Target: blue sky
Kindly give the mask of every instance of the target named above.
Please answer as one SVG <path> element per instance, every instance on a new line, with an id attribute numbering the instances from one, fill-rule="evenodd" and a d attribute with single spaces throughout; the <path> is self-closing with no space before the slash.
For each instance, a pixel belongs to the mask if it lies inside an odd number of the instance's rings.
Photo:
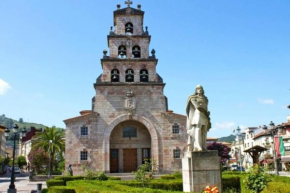
<path id="1" fill-rule="evenodd" d="M 290 1 L 257 0 L 253 1 L 247 0 L 240 1 L 234 0 L 204 1 L 190 0 L 177 1 L 169 0 L 164 1 L 144 0 L 132 1 L 134 9 L 140 3 L 145 14 L 144 26 L 148 26 L 149 32 L 152 37 L 150 51 L 153 47 L 159 60 L 157 70 L 166 84 L 165 94 L 168 98 L 170 109 L 179 114 L 185 114 L 185 104 L 188 96 L 194 92 L 195 86 L 199 84 L 203 85 L 206 95 L 209 99 L 209 108 L 213 127 L 208 135 L 212 137 L 219 137 L 231 134 L 231 130 L 239 125 L 243 127 L 265 125 L 272 121 L 277 124 L 286 122 L 286 116 L 290 114 L 290 110 L 285 107 L 290 104 L 290 53 Z M 95 93 L 93 84 L 102 71 L 100 63 L 103 49 L 107 49 L 107 36 L 113 23 L 113 12 L 118 4 L 125 8 L 124 0 L 96 1 L 98 0 L 44 1 L 35 0 L 27 1 L 0 1 L 0 113 L 17 120 L 22 117 L 25 121 L 41 123 L 50 126 L 66 127 L 62 120 L 79 115 L 79 110 L 91 109 L 91 99 Z"/>

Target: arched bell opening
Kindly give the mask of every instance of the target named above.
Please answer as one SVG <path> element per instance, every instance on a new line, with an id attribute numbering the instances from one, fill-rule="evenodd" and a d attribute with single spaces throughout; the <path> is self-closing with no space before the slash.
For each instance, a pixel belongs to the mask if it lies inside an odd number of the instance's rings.
<path id="1" fill-rule="evenodd" d="M 134 46 L 132 49 L 132 54 L 133 58 L 140 58 L 141 56 L 141 51 L 139 46 Z"/>
<path id="2" fill-rule="evenodd" d="M 130 22 L 129 22 L 125 24 L 125 34 L 128 35 L 132 35 L 133 33 L 133 24 Z"/>
<path id="3" fill-rule="evenodd" d="M 115 126 L 111 133 L 110 138 L 110 172 L 112 173 L 125 172 L 129 172 L 136 171 L 139 166 L 144 163 L 145 158 L 151 160 L 151 136 L 147 127 L 143 124 L 137 121 L 133 120 L 128 120 L 123 122 L 122 122 Z"/>
<path id="4" fill-rule="evenodd" d="M 134 82 L 134 71 L 131 69 L 127 69 L 125 72 L 126 76 L 125 74 L 125 81 L 128 82 Z"/>
<path id="5" fill-rule="evenodd" d="M 146 69 L 142 69 L 140 72 L 140 82 L 148 82 L 148 71 Z"/>
<path id="6" fill-rule="evenodd" d="M 119 82 L 119 70 L 117 69 L 113 69 L 111 72 L 111 82 Z"/>
<path id="7" fill-rule="evenodd" d="M 123 45 L 122 45 L 118 47 L 118 58 L 125 59 L 123 58 L 127 58 L 126 47 Z"/>

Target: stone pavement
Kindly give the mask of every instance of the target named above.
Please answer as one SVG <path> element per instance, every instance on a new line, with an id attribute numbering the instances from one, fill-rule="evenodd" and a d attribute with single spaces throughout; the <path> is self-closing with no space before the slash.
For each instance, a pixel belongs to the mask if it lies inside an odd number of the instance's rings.
<path id="1" fill-rule="evenodd" d="M 46 181 L 30 182 L 29 179 L 28 173 L 23 173 L 21 174 L 16 174 L 15 188 L 17 189 L 17 193 L 30 193 L 32 189 L 33 190 L 37 190 L 37 184 L 40 183 L 42 184 L 42 188 L 46 188 Z M 0 193 L 7 193 L 7 189 L 9 188 L 10 182 L 10 174 L 11 173 L 0 176 Z"/>

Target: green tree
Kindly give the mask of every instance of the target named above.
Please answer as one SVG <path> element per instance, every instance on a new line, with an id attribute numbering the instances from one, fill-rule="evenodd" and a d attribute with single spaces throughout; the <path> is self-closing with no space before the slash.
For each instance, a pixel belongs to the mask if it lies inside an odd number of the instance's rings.
<path id="1" fill-rule="evenodd" d="M 24 122 L 22 117 L 21 119 L 20 117 L 19 122 L 19 123 L 23 123 Z"/>
<path id="2" fill-rule="evenodd" d="M 27 162 L 25 156 L 18 156 L 16 160 L 17 165 L 21 168 L 26 165 L 27 165 Z"/>
<path id="3" fill-rule="evenodd" d="M 65 149 L 65 136 L 64 129 L 58 128 L 57 128 L 54 126 L 50 128 L 48 127 L 46 127 L 43 132 L 40 132 L 36 133 L 35 141 L 32 143 L 33 147 L 37 149 L 40 148 L 41 148 L 47 152 L 49 156 L 49 152 L 50 152 L 51 164 L 55 163 L 55 159 L 57 155 L 62 155 Z M 56 163 L 55 166 L 57 165 Z"/>

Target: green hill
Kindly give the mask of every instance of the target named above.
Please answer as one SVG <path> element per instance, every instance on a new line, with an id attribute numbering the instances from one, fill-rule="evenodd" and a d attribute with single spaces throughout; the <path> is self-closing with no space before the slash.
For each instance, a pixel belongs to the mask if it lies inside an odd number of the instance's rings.
<path id="1" fill-rule="evenodd" d="M 28 122 L 24 122 L 22 118 L 19 119 L 19 121 L 17 121 L 13 119 L 6 117 L 4 114 L 0 116 L 0 125 L 4 126 L 10 129 L 13 128 L 13 125 L 16 124 L 20 127 L 18 128 L 24 128 L 24 127 L 28 130 L 30 130 L 31 127 L 34 127 L 38 129 L 41 128 L 45 128 L 46 126 L 42 124 L 32 123 Z"/>
<path id="2" fill-rule="evenodd" d="M 235 140 L 236 136 L 234 135 L 230 135 L 228 136 L 219 138 L 218 141 L 221 142 L 227 142 L 231 143 Z"/>

